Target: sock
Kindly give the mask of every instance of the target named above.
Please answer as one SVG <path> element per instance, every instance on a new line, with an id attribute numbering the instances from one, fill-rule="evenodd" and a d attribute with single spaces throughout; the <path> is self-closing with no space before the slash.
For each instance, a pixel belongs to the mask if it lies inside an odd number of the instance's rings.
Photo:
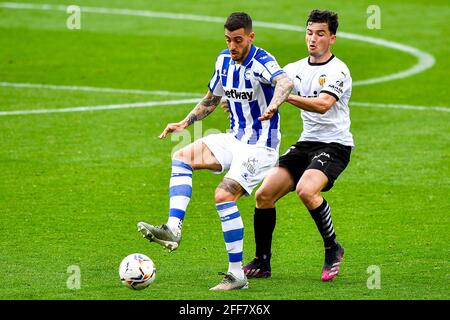
<path id="1" fill-rule="evenodd" d="M 325 247 L 329 247 L 334 244 L 336 244 L 336 237 L 331 217 L 331 209 L 324 198 L 322 204 L 317 208 L 309 211 L 316 224 L 317 227 L 323 239 Z"/>
<path id="2" fill-rule="evenodd" d="M 181 233 L 181 229 L 186 210 L 192 194 L 192 174 L 193 170 L 190 165 L 182 161 L 173 159 L 172 162 L 172 172 L 170 180 L 170 192 L 169 190 L 170 203 L 169 216 L 167 225 L 174 234 Z"/>
<path id="3" fill-rule="evenodd" d="M 254 213 L 254 228 L 256 248 L 256 257 L 263 259 L 270 257 L 271 253 L 272 236 L 276 223 L 276 208 L 271 208 L 263 209 L 255 208 Z"/>
<path id="4" fill-rule="evenodd" d="M 224 202 L 222 203 L 217 203 L 216 207 L 221 220 L 223 234 L 228 255 L 229 266 L 228 271 L 234 274 L 237 278 L 244 279 L 244 273 L 242 268 L 243 254 L 243 244 L 244 228 L 242 218 L 235 202 Z"/>

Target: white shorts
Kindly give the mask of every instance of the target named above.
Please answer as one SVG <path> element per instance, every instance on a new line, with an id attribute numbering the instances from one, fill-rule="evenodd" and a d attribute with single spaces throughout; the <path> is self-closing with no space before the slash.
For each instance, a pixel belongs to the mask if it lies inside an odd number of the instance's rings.
<path id="1" fill-rule="evenodd" d="M 202 138 L 201 140 L 211 151 L 222 167 L 221 171 L 213 172 L 219 174 L 226 170 L 229 170 L 225 177 L 235 180 L 242 186 L 249 196 L 252 191 L 265 177 L 270 169 L 277 163 L 278 157 L 278 153 L 276 150 L 263 146 L 245 144 L 235 138 L 233 133 L 221 133 L 219 134 L 212 134 Z"/>

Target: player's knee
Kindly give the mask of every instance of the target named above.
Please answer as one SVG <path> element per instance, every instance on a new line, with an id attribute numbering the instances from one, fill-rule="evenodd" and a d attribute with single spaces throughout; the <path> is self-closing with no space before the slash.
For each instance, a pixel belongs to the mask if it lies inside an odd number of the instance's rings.
<path id="1" fill-rule="evenodd" d="M 306 206 L 311 203 L 314 202 L 315 197 L 318 195 L 317 192 L 310 188 L 302 184 L 299 184 L 296 189 L 296 192 L 299 197 Z"/>
<path id="2" fill-rule="evenodd" d="M 176 151 L 172 154 L 172 160 L 183 160 L 184 156 L 183 152 L 181 149 Z"/>
<path id="3" fill-rule="evenodd" d="M 215 203 L 221 203 L 226 202 L 233 201 L 235 200 L 235 196 L 228 192 L 220 188 L 217 188 L 215 192 Z"/>
<path id="4" fill-rule="evenodd" d="M 256 199 L 257 207 L 260 208 L 273 208 L 275 205 L 275 198 L 273 194 L 268 189 L 264 188 L 259 188 L 256 192 Z"/>
<path id="5" fill-rule="evenodd" d="M 183 149 L 181 149 L 176 151 L 175 151 L 172 156 L 172 160 L 177 160 L 185 162 L 183 163 L 191 164 L 190 158 L 187 154 Z"/>

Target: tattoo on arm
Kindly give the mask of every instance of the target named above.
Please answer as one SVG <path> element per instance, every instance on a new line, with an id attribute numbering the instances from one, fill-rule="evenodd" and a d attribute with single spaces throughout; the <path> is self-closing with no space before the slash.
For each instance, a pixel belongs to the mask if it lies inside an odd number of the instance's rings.
<path id="1" fill-rule="evenodd" d="M 192 111 L 185 119 L 186 122 L 188 126 L 192 124 L 199 119 L 197 117 Z"/>
<path id="2" fill-rule="evenodd" d="M 221 97 L 220 96 L 208 95 L 206 97 L 202 99 L 200 103 L 204 106 L 207 107 L 216 107 L 220 101 L 221 99 Z"/>
<path id="3" fill-rule="evenodd" d="M 197 121 L 201 120 L 213 112 L 219 103 L 222 97 L 213 95 L 209 92 L 197 105 L 188 115 L 184 120 L 187 124 L 188 126 Z"/>
<path id="4" fill-rule="evenodd" d="M 244 194 L 245 191 L 241 185 L 237 182 L 233 180 L 228 178 L 224 178 L 218 186 L 218 188 L 222 189 L 228 192 L 233 195 L 240 195 Z"/>
<path id="5" fill-rule="evenodd" d="M 283 73 L 281 74 L 275 78 L 276 80 L 276 85 L 274 95 L 270 103 L 270 105 L 274 105 L 278 108 L 282 103 L 286 101 L 293 87 L 293 82 L 289 79 L 285 73 Z"/>

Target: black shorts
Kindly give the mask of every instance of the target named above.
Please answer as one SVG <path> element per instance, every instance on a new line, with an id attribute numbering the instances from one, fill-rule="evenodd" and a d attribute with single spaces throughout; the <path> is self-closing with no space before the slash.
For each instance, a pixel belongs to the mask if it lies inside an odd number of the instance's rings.
<path id="1" fill-rule="evenodd" d="M 352 148 L 338 143 L 327 143 L 317 142 L 299 141 L 290 147 L 288 151 L 280 157 L 278 166 L 286 168 L 290 173 L 294 180 L 294 190 L 305 170 L 310 169 L 316 169 L 322 171 L 328 178 L 328 183 L 322 191 L 327 191 L 331 189 L 335 181 L 343 170 L 346 168 L 350 160 L 350 156 Z"/>

